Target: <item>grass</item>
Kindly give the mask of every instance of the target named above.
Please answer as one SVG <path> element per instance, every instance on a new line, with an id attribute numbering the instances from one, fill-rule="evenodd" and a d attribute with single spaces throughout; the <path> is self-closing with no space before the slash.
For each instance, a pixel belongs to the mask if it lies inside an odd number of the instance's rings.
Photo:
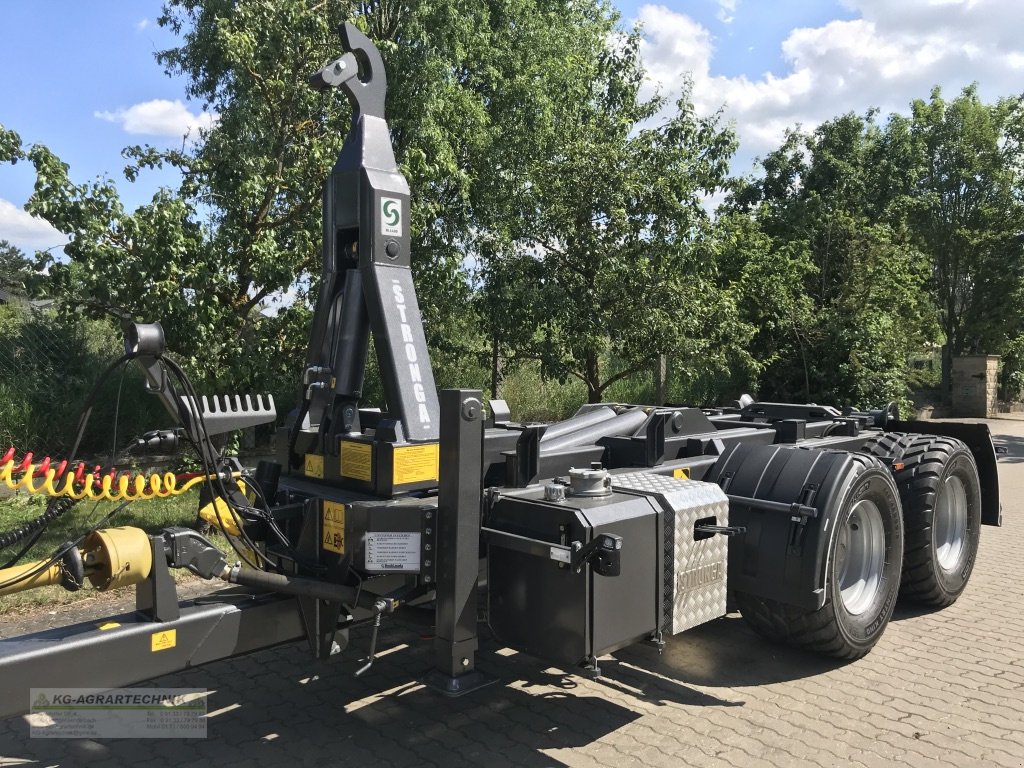
<path id="1" fill-rule="evenodd" d="M 136 502 L 117 512 L 103 527 L 134 526 L 154 534 L 167 526 L 190 526 L 194 523 L 198 507 L 198 490 L 176 497 Z M 80 502 L 62 517 L 49 525 L 39 540 L 22 559 L 22 563 L 49 558 L 61 544 L 79 537 L 119 505 L 111 502 Z M 43 606 L 60 606 L 98 595 L 89 585 L 79 591 L 69 592 L 57 586 L 39 588 L 16 594 L 0 597 L 0 615 L 23 612 Z M 10 531 L 42 514 L 46 505 L 47 497 L 18 494 L 0 500 L 0 532 Z M 10 559 L 23 544 L 19 543 L 0 552 L 0 564 Z M 176 569 L 173 573 L 178 581 L 196 578 L 186 571 Z M 103 594 L 115 595 L 134 588 L 128 587 Z"/>

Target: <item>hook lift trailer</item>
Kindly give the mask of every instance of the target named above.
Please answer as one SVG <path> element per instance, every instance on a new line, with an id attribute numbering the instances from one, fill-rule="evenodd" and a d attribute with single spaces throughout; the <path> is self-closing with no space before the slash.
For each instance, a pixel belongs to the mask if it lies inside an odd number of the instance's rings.
<path id="1" fill-rule="evenodd" d="M 425 681 L 448 695 L 464 694 L 490 681 L 477 668 L 478 622 L 485 621 L 500 642 L 569 669 L 585 666 L 598 675 L 598 658 L 637 641 L 656 642 L 726 614 L 728 595 L 754 630 L 766 638 L 844 659 L 861 657 L 881 638 L 899 594 L 939 608 L 955 601 L 967 584 L 977 552 L 980 524 L 1001 524 L 995 449 L 986 425 L 899 420 L 895 407 L 865 412 L 810 405 L 755 402 L 745 396 L 731 407 L 709 409 L 611 404 L 584 405 L 572 418 L 552 424 L 515 423 L 502 400 L 484 404 L 477 390 L 436 391 L 410 267 L 409 189 L 396 164 L 384 112 L 386 77 L 379 51 L 350 23 L 340 27 L 345 53 L 309 78 L 317 89 L 341 88 L 352 105 L 352 125 L 323 192 L 323 271 L 306 361 L 302 407 L 279 432 L 277 462 L 261 462 L 252 478 L 215 448 L 210 436 L 277 419 L 272 398 L 199 398 L 166 356 L 159 324 L 126 326 L 126 349 L 208 466 L 200 513 L 241 544 L 237 563 L 194 529 L 172 527 L 152 536 L 136 528 L 100 529 L 46 561 L 0 570 L 0 595 L 54 582 L 75 590 L 88 578 L 97 589 L 136 584 L 136 611 L 100 623 L 88 622 L 0 641 L 1 715 L 27 710 L 30 687 L 65 686 L 109 689 L 302 638 L 318 660 L 345 650 L 353 626 L 374 627 L 362 674 L 372 665 L 380 621 L 416 601 L 434 607 L 434 664 Z M 371 332 L 380 365 L 388 410 L 359 407 Z M 179 604 L 171 568 L 239 586 Z"/>

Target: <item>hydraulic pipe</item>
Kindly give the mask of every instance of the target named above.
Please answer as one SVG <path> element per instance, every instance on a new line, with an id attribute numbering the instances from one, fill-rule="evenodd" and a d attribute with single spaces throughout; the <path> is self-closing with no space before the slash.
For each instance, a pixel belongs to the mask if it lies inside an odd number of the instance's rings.
<path id="1" fill-rule="evenodd" d="M 612 407 L 604 406 L 553 424 L 547 427 L 540 441 L 542 444 L 586 428 L 615 418 L 616 414 Z"/>
<path id="2" fill-rule="evenodd" d="M 552 452 L 564 448 L 595 444 L 600 438 L 627 434 L 631 434 L 647 421 L 648 415 L 642 408 L 637 407 L 626 411 L 611 419 L 562 436 L 543 443 L 541 447 L 541 454 Z"/>

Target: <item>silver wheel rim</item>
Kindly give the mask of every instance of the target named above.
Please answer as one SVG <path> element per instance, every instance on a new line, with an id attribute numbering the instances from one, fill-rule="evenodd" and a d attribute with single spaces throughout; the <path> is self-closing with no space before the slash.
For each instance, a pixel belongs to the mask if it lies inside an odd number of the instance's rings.
<path id="1" fill-rule="evenodd" d="M 949 572 L 957 567 L 964 549 L 967 532 L 967 504 L 966 491 L 963 483 L 957 476 L 950 476 L 945 481 L 938 494 L 934 511 L 933 532 L 933 542 L 936 560 L 941 570 Z"/>
<path id="2" fill-rule="evenodd" d="M 871 606 L 881 586 L 885 555 L 885 535 L 881 512 L 875 503 L 865 499 L 855 505 L 838 533 L 839 538 L 836 551 L 836 570 L 841 601 L 847 612 L 858 616 Z"/>

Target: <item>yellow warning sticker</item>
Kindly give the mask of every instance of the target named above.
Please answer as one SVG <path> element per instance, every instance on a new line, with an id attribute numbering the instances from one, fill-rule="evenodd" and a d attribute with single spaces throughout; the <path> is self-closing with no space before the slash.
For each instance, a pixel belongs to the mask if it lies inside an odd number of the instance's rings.
<path id="1" fill-rule="evenodd" d="M 394 485 L 432 481 L 437 481 L 439 469 L 439 445 L 435 443 L 428 444 L 394 448 L 394 460 L 393 481 Z"/>
<path id="2" fill-rule="evenodd" d="M 97 626 L 99 630 L 104 631 L 120 627 L 120 623 L 111 621 L 99 624 Z"/>
<path id="3" fill-rule="evenodd" d="M 345 540 L 345 504 L 324 500 L 323 505 L 322 548 L 340 554 L 344 554 Z"/>
<path id="4" fill-rule="evenodd" d="M 342 440 L 340 444 L 340 476 L 368 482 L 372 481 L 373 458 L 372 454 L 373 448 L 371 444 L 359 442 Z"/>
<path id="5" fill-rule="evenodd" d="M 673 477 L 677 479 L 690 479 L 690 468 L 678 468 L 673 471 Z"/>
<path id="6" fill-rule="evenodd" d="M 304 473 L 305 476 L 320 479 L 324 479 L 324 459 L 323 455 L 313 454 L 305 454 Z"/>
<path id="7" fill-rule="evenodd" d="M 176 629 L 172 629 L 154 633 L 151 637 L 151 651 L 156 652 L 170 649 L 176 647 Z"/>

